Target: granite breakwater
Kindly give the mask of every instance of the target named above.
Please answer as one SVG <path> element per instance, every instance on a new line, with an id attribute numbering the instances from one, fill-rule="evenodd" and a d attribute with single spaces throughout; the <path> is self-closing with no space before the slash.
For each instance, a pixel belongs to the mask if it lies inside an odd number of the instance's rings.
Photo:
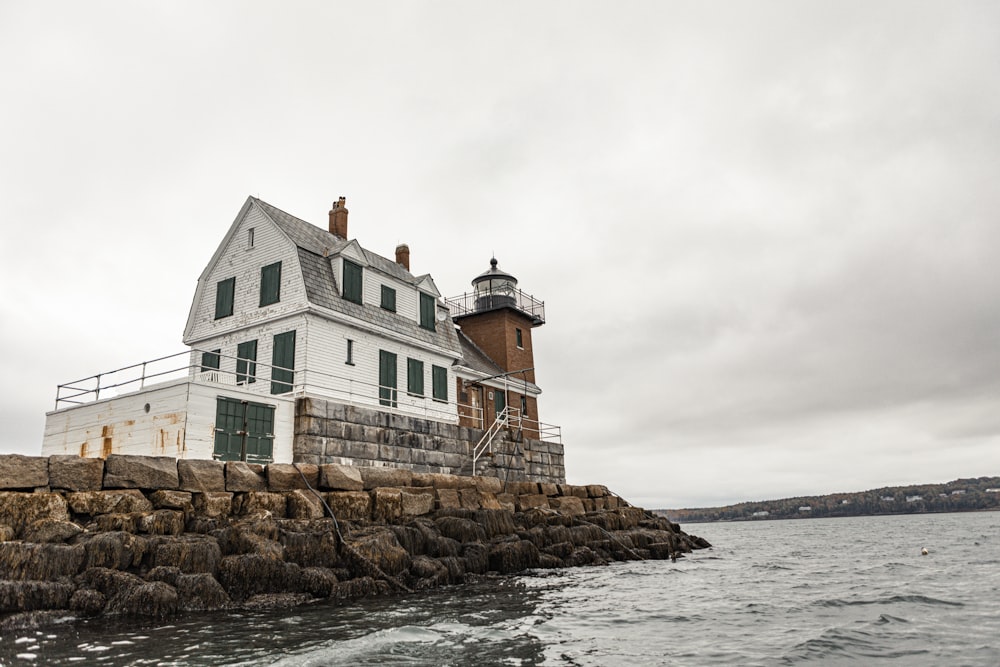
<path id="1" fill-rule="evenodd" d="M 415 591 L 531 569 L 597 565 L 619 560 L 674 559 L 709 543 L 681 531 L 678 525 L 630 505 L 602 485 L 568 485 L 412 472 L 395 468 L 305 464 L 261 466 L 237 462 L 112 455 L 105 460 L 70 456 L 36 457 L 0 455 L 0 627 L 22 627 L 68 616 L 121 615 L 167 617 L 182 612 L 242 607 L 292 606 L 318 598 L 344 598 Z"/>

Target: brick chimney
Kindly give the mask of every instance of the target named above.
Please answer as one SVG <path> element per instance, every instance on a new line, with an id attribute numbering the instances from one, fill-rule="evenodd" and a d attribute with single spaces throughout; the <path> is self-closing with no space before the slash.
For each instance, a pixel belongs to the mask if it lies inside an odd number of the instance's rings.
<path id="1" fill-rule="evenodd" d="M 401 244 L 396 247 L 395 253 L 396 257 L 396 263 L 399 264 L 409 272 L 410 266 L 410 251 L 407 244 Z"/>
<path id="2" fill-rule="evenodd" d="M 329 212 L 329 232 L 343 239 L 347 239 L 348 227 L 347 228 L 348 210 L 346 207 L 346 198 L 341 196 Z"/>

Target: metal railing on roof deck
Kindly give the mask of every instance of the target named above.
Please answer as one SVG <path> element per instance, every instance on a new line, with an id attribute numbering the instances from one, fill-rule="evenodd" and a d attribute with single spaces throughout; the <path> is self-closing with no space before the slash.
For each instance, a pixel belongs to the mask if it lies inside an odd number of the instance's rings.
<path id="1" fill-rule="evenodd" d="M 405 388 L 389 387 L 314 370 L 295 370 L 198 349 L 190 350 L 131 365 L 57 386 L 55 410 L 59 410 L 145 389 L 166 382 L 185 379 L 200 383 L 236 387 L 243 391 L 270 396 L 274 388 L 287 389 L 279 395 L 301 396 L 308 394 L 348 404 L 371 408 L 390 413 L 424 417 L 440 421 L 456 422 L 461 415 L 479 424 L 485 424 L 483 407 L 436 399 L 428 394 L 415 395 L 407 392 Z M 521 422 L 525 431 L 538 433 L 537 439 L 561 443 L 561 427 L 522 417 Z M 209 368 L 196 361 L 206 352 L 217 355 L 220 364 L 235 367 L 237 361 L 246 361 L 247 366 L 242 373 L 226 368 Z M 291 375 L 289 379 L 272 377 L 273 370 L 283 371 Z"/>
<path id="2" fill-rule="evenodd" d="M 536 324 L 543 324 L 545 320 L 545 303 L 518 289 L 502 289 L 469 293 L 444 299 L 454 318 L 498 309 L 506 307 L 511 307 L 524 313 Z"/>

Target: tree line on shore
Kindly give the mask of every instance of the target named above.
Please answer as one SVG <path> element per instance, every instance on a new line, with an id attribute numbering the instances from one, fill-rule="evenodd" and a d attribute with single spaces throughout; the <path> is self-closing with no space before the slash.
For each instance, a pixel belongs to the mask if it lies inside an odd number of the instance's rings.
<path id="1" fill-rule="evenodd" d="M 660 514 L 680 523 L 722 521 L 861 516 L 871 515 L 1000 510 L 1000 477 L 980 477 L 956 480 L 942 484 L 926 484 L 878 488 L 866 491 L 749 502 L 720 507 L 655 510 Z"/>

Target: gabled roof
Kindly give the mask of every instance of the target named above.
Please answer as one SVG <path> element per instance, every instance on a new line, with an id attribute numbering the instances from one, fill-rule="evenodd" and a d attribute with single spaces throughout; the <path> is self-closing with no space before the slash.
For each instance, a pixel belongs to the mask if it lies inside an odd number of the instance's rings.
<path id="1" fill-rule="evenodd" d="M 457 352 L 460 346 L 450 317 L 443 322 L 438 322 L 434 331 L 422 328 L 415 321 L 372 304 L 357 304 L 341 297 L 331 259 L 349 246 L 362 250 L 367 261 L 366 269 L 387 275 L 397 280 L 440 296 L 429 275 L 414 276 L 398 263 L 363 248 L 354 240 L 341 239 L 328 231 L 302 220 L 252 196 L 251 201 L 283 232 L 296 247 L 307 297 L 311 304 L 372 323 L 394 332 Z"/>

